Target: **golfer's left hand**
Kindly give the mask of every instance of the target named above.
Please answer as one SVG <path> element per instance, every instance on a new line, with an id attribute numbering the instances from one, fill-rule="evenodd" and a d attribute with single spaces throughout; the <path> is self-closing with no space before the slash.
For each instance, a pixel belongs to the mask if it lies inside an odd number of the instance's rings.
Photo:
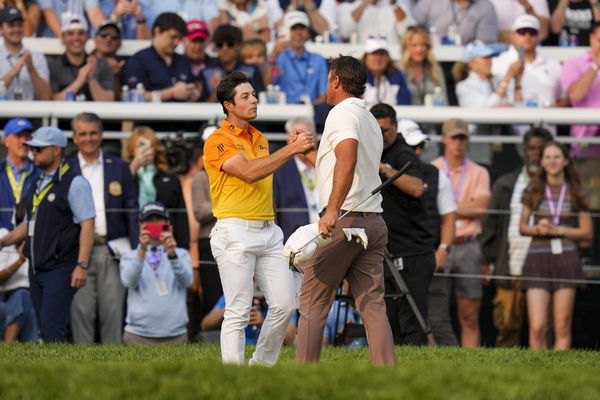
<path id="1" fill-rule="evenodd" d="M 319 232 L 324 236 L 330 236 L 336 225 L 337 221 L 337 215 L 338 213 L 334 210 L 328 208 L 324 214 L 321 218 L 318 223 Z"/>

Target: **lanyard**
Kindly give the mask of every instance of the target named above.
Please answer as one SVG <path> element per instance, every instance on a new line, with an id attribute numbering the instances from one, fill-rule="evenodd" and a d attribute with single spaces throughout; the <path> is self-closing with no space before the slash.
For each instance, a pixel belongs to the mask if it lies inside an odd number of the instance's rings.
<path id="1" fill-rule="evenodd" d="M 146 254 L 146 261 L 149 265 L 155 274 L 157 276 L 156 272 L 161 262 L 162 256 L 162 248 L 156 247 L 151 247 L 150 250 L 149 254 Z"/>
<path id="2" fill-rule="evenodd" d="M 560 221 L 560 217 L 561 213 L 564 203 L 566 195 L 566 190 L 567 186 L 564 182 L 562 183 L 558 201 L 556 205 L 553 201 L 551 191 L 548 185 L 545 186 L 546 197 L 551 216 L 552 216 L 552 221 L 554 225 L 558 225 Z"/>
<path id="3" fill-rule="evenodd" d="M 314 191 L 317 185 L 317 181 L 316 176 L 312 179 L 309 179 L 307 175 L 304 171 L 300 170 L 299 169 L 299 173 L 302 181 L 306 186 L 311 193 Z"/>
<path id="4" fill-rule="evenodd" d="M 467 161 L 464 157 L 463 161 L 461 173 L 456 188 L 453 187 L 453 197 L 455 202 L 457 202 L 460 196 L 464 182 L 467 169 Z M 444 167 L 446 174 L 452 183 L 451 175 L 450 177 L 450 171 L 446 156 L 444 154 L 443 159 L 444 163 Z"/>
<path id="5" fill-rule="evenodd" d="M 26 178 L 28 174 L 28 171 L 24 171 L 21 177 L 20 182 L 17 183 L 11 167 L 10 167 L 8 162 L 6 162 L 6 171 L 13 194 L 15 198 L 15 203 L 18 204 L 21 198 L 22 191 L 24 184 Z"/>
<path id="6" fill-rule="evenodd" d="M 34 193 L 33 201 L 32 214 L 34 216 L 37 211 L 38 207 L 49 191 L 54 185 L 56 183 L 56 179 L 53 179 L 53 181 L 47 185 L 40 193 Z M 60 169 L 59 174 L 59 180 L 69 169 L 69 165 L 65 163 Z"/>

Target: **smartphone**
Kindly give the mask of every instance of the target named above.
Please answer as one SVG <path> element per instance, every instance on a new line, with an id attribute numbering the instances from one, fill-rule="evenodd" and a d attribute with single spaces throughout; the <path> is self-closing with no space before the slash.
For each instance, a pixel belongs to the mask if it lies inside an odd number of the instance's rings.
<path id="1" fill-rule="evenodd" d="M 159 239 L 161 235 L 162 232 L 171 232 L 171 225 L 168 223 L 146 223 L 143 225 L 143 229 L 148 231 L 151 239 Z"/>
<path id="2" fill-rule="evenodd" d="M 137 145 L 137 147 L 141 149 L 143 148 L 150 147 L 151 143 L 150 143 L 149 139 L 148 139 L 144 137 L 140 137 L 138 140 Z"/>

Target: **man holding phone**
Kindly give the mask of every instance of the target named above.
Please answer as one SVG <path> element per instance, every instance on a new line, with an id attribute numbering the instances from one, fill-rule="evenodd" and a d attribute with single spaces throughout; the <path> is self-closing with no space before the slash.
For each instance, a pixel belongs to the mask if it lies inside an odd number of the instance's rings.
<path id="1" fill-rule="evenodd" d="M 560 82 L 560 64 L 557 60 L 543 56 L 537 53 L 537 46 L 539 38 L 540 24 L 537 18 L 528 14 L 517 17 L 512 26 L 511 42 L 512 46 L 507 50 L 492 60 L 492 73 L 499 85 L 500 89 L 506 90 L 508 101 L 514 102 L 516 96 L 512 94 L 521 90 L 524 105 L 531 107 L 560 107 L 569 105 L 565 94 L 561 89 Z M 514 84 L 506 81 L 508 69 L 520 70 L 515 76 Z"/>
<path id="2" fill-rule="evenodd" d="M 188 251 L 178 247 L 172 231 L 167 210 L 163 204 L 158 202 L 151 202 L 143 206 L 140 212 L 140 227 L 139 246 L 123 256 L 120 263 L 121 271 L 121 282 L 128 288 L 126 325 L 124 329 L 123 343 L 132 345 L 187 344 L 187 329 L 188 317 L 186 303 L 187 289 L 192 283 L 192 262 Z"/>

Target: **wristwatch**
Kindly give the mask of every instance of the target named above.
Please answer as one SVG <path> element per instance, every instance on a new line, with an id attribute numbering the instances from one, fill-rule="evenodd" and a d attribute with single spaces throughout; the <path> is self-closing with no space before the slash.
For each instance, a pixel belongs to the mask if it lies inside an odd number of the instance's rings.
<path id="1" fill-rule="evenodd" d="M 78 261 L 76 265 L 81 268 L 85 270 L 87 270 L 89 266 L 89 262 L 82 261 Z"/>
<path id="2" fill-rule="evenodd" d="M 441 243 L 438 248 L 439 249 L 445 249 L 448 253 L 450 250 L 450 245 L 445 243 Z"/>

